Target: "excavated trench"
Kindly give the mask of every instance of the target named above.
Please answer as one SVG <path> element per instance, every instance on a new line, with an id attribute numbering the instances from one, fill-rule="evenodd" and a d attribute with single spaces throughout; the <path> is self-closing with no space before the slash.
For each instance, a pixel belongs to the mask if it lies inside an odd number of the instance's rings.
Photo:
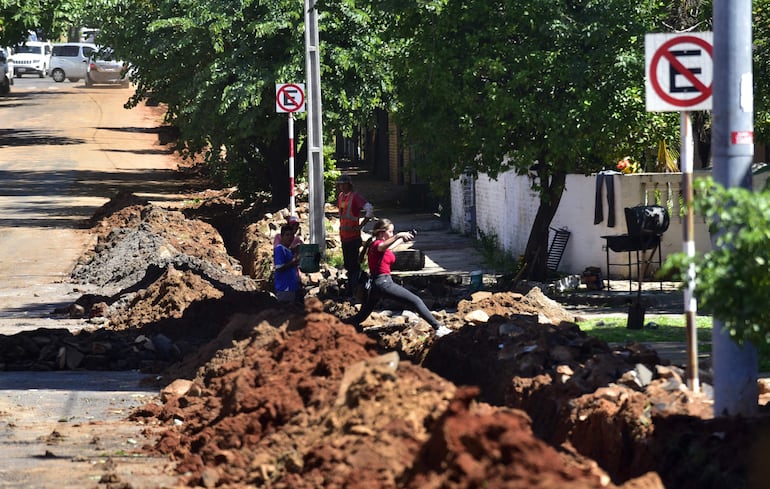
<path id="1" fill-rule="evenodd" d="M 770 444 L 770 428 L 765 415 L 750 419 L 712 418 L 709 398 L 685 390 L 682 370 L 662 363 L 655 352 L 639 344 L 617 349 L 584 334 L 573 322 L 573 315 L 537 289 L 469 291 L 466 285 L 417 279 L 409 283 L 455 333 L 438 340 L 427 325 L 412 317 L 374 313 L 365 336 L 339 321 L 355 307 L 338 297 L 341 275 L 328 267 L 307 276 L 308 288 L 315 292 L 304 306 L 280 304 L 264 289 L 272 258 L 271 239 L 285 217 L 242 208 L 223 192 L 199 195 L 200 205 L 180 211 L 159 208 L 129 195 L 116 195 L 93 219 L 98 244 L 73 270 L 72 283 L 97 289 L 57 315 L 82 318 L 87 327 L 78 333 L 36 331 L 0 338 L 0 364 L 6 369 L 141 369 L 159 374 L 162 402 L 148 404 L 133 415 L 148 424 L 159 440 L 142 449 L 170 456 L 183 484 L 193 487 L 267 486 L 276 488 L 367 487 L 671 487 L 684 488 L 761 487 L 768 474 L 761 456 Z"/>

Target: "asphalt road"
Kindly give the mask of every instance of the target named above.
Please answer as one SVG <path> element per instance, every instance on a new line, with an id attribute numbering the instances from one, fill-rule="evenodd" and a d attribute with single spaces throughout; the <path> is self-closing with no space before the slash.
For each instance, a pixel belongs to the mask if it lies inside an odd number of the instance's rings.
<path id="1" fill-rule="evenodd" d="M 73 302 L 84 292 L 65 282 L 78 257 L 92 244 L 93 239 L 84 226 L 87 219 L 121 188 L 155 201 L 174 197 L 170 180 L 177 161 L 167 148 L 158 144 L 157 131 L 162 115 L 158 109 L 142 106 L 128 111 L 122 107 L 133 91 L 116 87 L 85 88 L 84 83 L 56 83 L 51 79 L 17 78 L 9 96 L 0 97 L 0 334 L 10 335 L 23 330 L 43 328 L 67 328 L 75 331 L 88 325 L 81 321 L 52 316 L 53 309 Z M 132 407 L 142 404 L 158 393 L 143 386 L 139 372 L 0 372 L 0 460 L 0 487 L 41 488 L 93 487 L 107 473 L 136 487 L 160 487 L 163 460 L 138 459 L 129 455 L 138 443 L 146 443 L 137 426 L 121 422 Z"/>

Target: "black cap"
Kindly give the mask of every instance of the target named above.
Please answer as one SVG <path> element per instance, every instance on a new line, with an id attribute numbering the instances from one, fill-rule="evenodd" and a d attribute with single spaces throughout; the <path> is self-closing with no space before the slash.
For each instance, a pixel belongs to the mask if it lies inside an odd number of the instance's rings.
<path id="1" fill-rule="evenodd" d="M 352 184 L 352 180 L 350 176 L 348 175 L 344 175 L 344 174 L 339 176 L 336 183 L 339 184 Z"/>

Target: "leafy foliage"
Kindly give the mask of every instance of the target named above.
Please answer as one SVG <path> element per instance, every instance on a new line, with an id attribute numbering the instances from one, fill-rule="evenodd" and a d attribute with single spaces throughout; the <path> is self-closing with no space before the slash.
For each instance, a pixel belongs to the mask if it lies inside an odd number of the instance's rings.
<path id="1" fill-rule="evenodd" d="M 399 60 L 398 79 L 399 121 L 406 129 L 406 138 L 421 149 L 421 170 L 444 175 L 448 166 L 455 177 L 468 168 L 493 175 L 510 168 L 525 174 L 535 162 L 548 166 L 550 173 L 567 170 L 589 173 L 602 168 L 628 154 L 640 154 L 647 147 L 654 147 L 661 135 L 670 132 L 677 122 L 671 117 L 646 114 L 644 107 L 644 36 L 666 12 L 656 10 L 658 2 L 639 2 L 627 0 L 560 2 L 538 0 L 508 1 L 479 0 L 468 2 L 429 2 L 413 15 L 414 26 L 406 52 Z"/>
<path id="2" fill-rule="evenodd" d="M 682 253 L 669 256 L 664 265 L 662 273 L 675 272 L 684 280 L 689 265 L 694 263 L 696 272 L 695 293 L 699 303 L 699 308 L 722 321 L 733 339 L 739 342 L 748 341 L 758 345 L 770 342 L 770 310 L 767 306 L 767 298 L 770 293 L 770 274 L 767 269 L 770 264 L 770 189 L 757 192 L 738 187 L 726 189 L 710 179 L 696 180 L 694 206 L 697 213 L 704 214 L 714 241 L 714 248 L 708 252 L 689 257 Z"/>
<path id="3" fill-rule="evenodd" d="M 485 172 L 494 178 L 499 172 L 511 169 L 521 174 L 533 174 L 533 187 L 540 192 L 540 205 L 524 255 L 530 278 L 545 280 L 548 230 L 563 192 L 567 173 L 589 173 L 606 168 L 628 154 L 637 160 L 648 153 L 654 158 L 658 141 L 675 132 L 676 116 L 646 113 L 644 105 L 644 35 L 655 30 L 668 13 L 658 1 L 606 0 L 567 1 L 523 0 L 473 0 L 464 2 L 436 1 L 417 2 L 402 21 L 403 53 L 397 60 L 396 94 L 399 104 L 398 119 L 415 151 L 416 171 L 439 181 L 466 172 Z"/>
<path id="4" fill-rule="evenodd" d="M 136 67 L 137 92 L 128 105 L 134 105 L 151 96 L 168 104 L 167 121 L 180 129 L 180 146 L 187 156 L 202 154 L 213 170 L 227 182 L 237 183 L 246 197 L 254 197 L 261 191 L 270 191 L 277 206 L 283 204 L 288 197 L 287 144 L 288 138 L 287 115 L 275 112 L 275 84 L 304 81 L 304 3 L 282 0 L 234 2 L 223 0 L 202 3 L 194 0 L 130 0 L 114 3 L 101 0 L 88 0 L 93 23 L 102 26 L 101 41 L 113 45 L 119 53 Z M 349 131 L 354 124 L 368 120 L 374 108 L 382 106 L 385 92 L 390 88 L 388 64 L 381 61 L 384 50 L 378 34 L 385 27 L 374 22 L 368 12 L 351 0 L 325 3 L 321 25 L 324 94 L 334 94 L 324 100 L 324 123 L 327 134 Z M 301 173 L 306 154 L 301 148 L 296 154 L 297 174 Z M 304 114 L 297 114 L 295 134 L 304 135 Z"/>
<path id="5" fill-rule="evenodd" d="M 410 146 L 414 168 L 426 179 L 445 185 L 447 178 L 467 171 L 494 174 L 510 169 L 532 175 L 534 188 L 540 191 L 541 203 L 525 254 L 525 266 L 543 268 L 550 221 L 557 210 L 567 173 L 598 171 L 629 155 L 649 170 L 655 162 L 657 141 L 675 142 L 678 124 L 677 114 L 648 114 L 644 108 L 644 33 L 710 28 L 711 0 L 664 2 L 656 0 L 472 0 L 454 3 L 447 0 L 319 0 L 325 135 L 350 134 L 355 125 L 372 123 L 374 111 L 385 109 L 395 114 Z M 90 25 L 102 28 L 100 43 L 111 45 L 134 66 L 137 89 L 128 106 L 153 98 L 168 103 L 167 121 L 180 129 L 180 148 L 188 157 L 203 155 L 214 173 L 252 199 L 271 194 L 277 206 L 288 198 L 286 116 L 274 111 L 274 84 L 304 79 L 304 4 L 295 1 L 93 0 L 0 0 L 0 36 L 8 45 L 34 28 L 53 37 L 72 25 Z M 764 82 L 770 74 L 770 0 L 753 1 L 755 23 L 756 139 L 770 139 L 770 95 Z M 303 174 L 303 115 L 298 116 L 297 176 Z"/>
<path id="6" fill-rule="evenodd" d="M 504 270 L 509 273 L 516 273 L 521 265 L 520 257 L 513 256 L 512 254 L 502 251 L 498 236 L 493 233 L 484 233 L 480 231 L 477 249 L 478 249 L 482 257 L 484 264 L 492 270 Z"/>
<path id="7" fill-rule="evenodd" d="M 0 46 L 10 46 L 26 40 L 29 31 L 33 31 L 47 39 L 56 39 L 76 17 L 81 8 L 81 1 L 77 0 L 0 0 Z"/>
<path id="8" fill-rule="evenodd" d="M 753 12 L 753 55 L 754 61 L 753 68 L 755 113 L 754 122 L 754 128 L 756 141 L 770 142 L 770 85 L 766 84 L 770 76 L 770 0 L 753 0 L 752 4 Z"/>

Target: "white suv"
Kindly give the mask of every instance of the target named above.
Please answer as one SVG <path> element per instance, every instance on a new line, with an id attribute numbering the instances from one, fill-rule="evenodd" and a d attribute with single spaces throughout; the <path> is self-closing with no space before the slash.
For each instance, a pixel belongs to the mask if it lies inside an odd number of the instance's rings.
<path id="1" fill-rule="evenodd" d="M 90 43 L 63 43 L 53 45 L 53 48 L 50 61 L 50 73 L 55 82 L 63 82 L 66 78 L 71 82 L 76 82 L 81 79 L 85 78 L 91 54 L 97 49 L 95 45 Z"/>
<path id="2" fill-rule="evenodd" d="M 15 46 L 13 58 L 14 64 L 14 73 L 16 77 L 20 77 L 25 74 L 36 74 L 41 78 L 47 76 L 50 64 L 50 57 L 52 49 L 52 45 L 48 42 L 29 41 L 25 43 Z"/>

